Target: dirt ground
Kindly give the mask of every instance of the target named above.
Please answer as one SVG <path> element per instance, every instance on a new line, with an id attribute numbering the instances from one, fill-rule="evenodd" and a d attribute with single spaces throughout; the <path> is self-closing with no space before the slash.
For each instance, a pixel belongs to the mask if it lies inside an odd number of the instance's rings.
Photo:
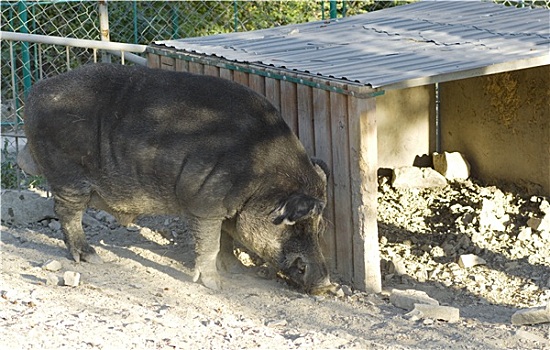
<path id="1" fill-rule="evenodd" d="M 89 210 L 85 227 L 90 241 L 105 261 L 101 266 L 69 260 L 56 219 L 22 226 L 2 224 L 0 299 L 0 348 L 5 349 L 550 349 L 550 324 L 512 326 L 511 316 L 519 309 L 545 305 L 550 301 L 550 233 L 529 227 L 529 219 L 542 216 L 549 199 L 518 189 L 506 190 L 473 182 L 454 183 L 442 189 L 398 190 L 391 187 L 387 178 L 381 178 L 379 196 L 379 227 L 384 293 L 368 294 L 344 286 L 342 296 L 311 296 L 299 293 L 280 280 L 263 278 L 255 273 L 223 275 L 223 291 L 216 292 L 192 282 L 193 242 L 185 230 L 185 222 L 176 218 L 144 218 L 135 227 L 121 227 L 105 213 Z M 440 303 L 460 309 L 460 320 L 454 323 L 433 319 L 414 319 L 388 301 L 392 288 L 422 290 Z M 474 254 L 487 262 L 470 268 L 461 267 L 457 262 L 463 254 Z M 62 285 L 65 271 L 80 272 L 80 283 L 75 287 Z M 43 267 L 51 259 L 61 263 L 59 271 L 48 271 Z"/>

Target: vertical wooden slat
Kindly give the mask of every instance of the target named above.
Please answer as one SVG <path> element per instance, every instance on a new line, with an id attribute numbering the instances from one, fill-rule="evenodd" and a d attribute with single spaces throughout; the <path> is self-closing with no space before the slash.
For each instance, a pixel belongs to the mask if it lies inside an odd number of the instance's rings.
<path id="1" fill-rule="evenodd" d="M 298 129 L 297 96 L 297 88 L 296 84 L 291 82 L 285 81 L 280 81 L 280 110 L 282 115 L 286 122 L 294 133 L 298 136 Z"/>
<path id="2" fill-rule="evenodd" d="M 189 66 L 188 61 L 180 59 L 177 59 L 176 62 L 176 71 L 183 72 L 188 72 L 189 70 Z"/>
<path id="3" fill-rule="evenodd" d="M 156 68 L 156 69 L 160 68 L 160 56 L 156 54 L 148 53 L 147 58 L 147 66 L 150 68 Z"/>
<path id="4" fill-rule="evenodd" d="M 220 68 L 220 77 L 229 80 L 233 81 L 233 71 L 225 68 Z"/>
<path id="5" fill-rule="evenodd" d="M 265 96 L 266 92 L 265 91 L 265 78 L 262 76 L 253 74 L 249 76 L 249 85 L 251 89 L 264 96 Z"/>
<path id="6" fill-rule="evenodd" d="M 163 56 L 162 55 L 160 61 L 161 65 L 161 69 L 166 70 L 175 70 L 175 59 L 171 57 Z"/>
<path id="7" fill-rule="evenodd" d="M 299 138 L 305 148 L 307 153 L 311 156 L 315 156 L 314 122 L 313 117 L 313 96 L 311 87 L 303 85 L 297 85 L 297 109 Z"/>
<path id="8" fill-rule="evenodd" d="M 336 230 L 336 248 L 337 268 L 340 275 L 345 281 L 351 281 L 353 277 L 353 230 L 351 216 L 351 195 L 349 166 L 350 162 L 349 151 L 349 131 L 347 101 L 347 97 L 344 95 L 330 92 L 330 106 L 332 138 L 334 190 L 334 209 L 335 215 L 334 222 Z"/>
<path id="9" fill-rule="evenodd" d="M 376 111 L 376 98 L 360 99 L 349 97 L 349 111 L 351 164 L 350 168 L 351 176 L 352 212 L 354 236 L 353 235 L 354 285 L 359 289 L 377 293 L 381 292 L 380 255 L 378 241 L 377 212 L 377 193 L 378 189 L 377 178 L 378 161 Z"/>
<path id="10" fill-rule="evenodd" d="M 319 89 L 313 89 L 312 93 L 313 101 L 313 110 L 315 118 L 314 128 L 315 148 L 315 156 L 326 163 L 331 173 L 328 178 L 327 191 L 327 203 L 324 214 L 327 222 L 327 227 L 322 240 L 323 252 L 332 272 L 335 272 L 337 267 L 336 254 L 336 245 L 334 211 L 334 172 L 332 160 L 332 136 L 330 118 L 330 96 L 329 92 Z"/>
<path id="11" fill-rule="evenodd" d="M 280 111 L 281 110 L 280 87 L 280 81 L 272 78 L 266 78 L 265 81 L 266 96 L 269 101 Z"/>
<path id="12" fill-rule="evenodd" d="M 243 85 L 248 86 L 249 84 L 249 74 L 244 72 L 238 71 L 234 71 L 233 74 L 233 80 L 238 83 Z"/>
<path id="13" fill-rule="evenodd" d="M 189 62 L 189 72 L 192 73 L 201 75 L 204 74 L 204 68 L 203 64 L 196 62 Z"/>
<path id="14" fill-rule="evenodd" d="M 212 76 L 219 77 L 219 68 L 215 66 L 209 65 L 205 65 L 204 68 L 204 74 L 207 75 Z"/>

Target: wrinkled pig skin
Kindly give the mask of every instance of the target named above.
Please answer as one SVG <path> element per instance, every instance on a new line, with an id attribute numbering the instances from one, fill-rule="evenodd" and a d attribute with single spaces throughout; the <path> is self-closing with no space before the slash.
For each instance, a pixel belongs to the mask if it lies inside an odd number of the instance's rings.
<path id="1" fill-rule="evenodd" d="M 67 247 L 75 260 L 100 263 L 101 259 L 85 237 L 81 222 L 83 211 L 89 206 L 108 211 L 123 224 L 128 224 L 141 214 L 167 214 L 187 217 L 196 242 L 195 282 L 200 279 L 206 287 L 220 289 L 217 260 L 230 255 L 234 239 L 280 270 L 307 293 L 330 287 L 328 270 L 320 248 L 319 238 L 323 228 L 322 214 L 326 201 L 327 174 L 321 162 L 310 159 L 299 141 L 282 119 L 278 111 L 263 97 L 248 88 L 221 78 L 138 67 L 106 64 L 93 64 L 38 82 L 31 91 L 25 107 L 25 130 L 28 140 L 26 166 L 46 177 L 55 200 L 55 210 L 60 219 Z M 29 157 L 36 163 L 29 165 Z"/>

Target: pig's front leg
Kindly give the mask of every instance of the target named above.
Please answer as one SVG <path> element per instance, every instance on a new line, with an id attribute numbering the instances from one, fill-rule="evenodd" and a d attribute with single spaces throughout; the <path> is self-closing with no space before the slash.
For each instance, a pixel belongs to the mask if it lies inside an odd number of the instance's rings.
<path id="1" fill-rule="evenodd" d="M 196 246 L 196 256 L 195 271 L 193 281 L 196 282 L 200 279 L 204 286 L 211 289 L 217 290 L 221 289 L 221 283 L 219 274 L 217 270 L 217 258 L 220 247 L 220 240 L 222 220 L 218 219 L 212 219 L 194 218 L 190 220 L 190 229 L 195 238 Z"/>

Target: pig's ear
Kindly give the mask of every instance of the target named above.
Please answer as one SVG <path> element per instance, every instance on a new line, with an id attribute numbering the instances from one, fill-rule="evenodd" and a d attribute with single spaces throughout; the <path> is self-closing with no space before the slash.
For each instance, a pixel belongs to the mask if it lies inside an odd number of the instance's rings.
<path id="1" fill-rule="evenodd" d="M 272 222 L 276 225 L 283 223 L 287 225 L 294 225 L 297 221 L 305 219 L 314 215 L 320 215 L 324 209 L 325 203 L 322 201 L 313 197 L 302 194 L 294 194 L 280 204 L 274 212 L 276 216 Z"/>
<path id="2" fill-rule="evenodd" d="M 326 163 L 322 160 L 317 158 L 311 158 L 311 161 L 314 166 L 314 167 L 318 174 L 324 178 L 327 182 L 330 176 L 330 172 L 328 167 Z"/>

